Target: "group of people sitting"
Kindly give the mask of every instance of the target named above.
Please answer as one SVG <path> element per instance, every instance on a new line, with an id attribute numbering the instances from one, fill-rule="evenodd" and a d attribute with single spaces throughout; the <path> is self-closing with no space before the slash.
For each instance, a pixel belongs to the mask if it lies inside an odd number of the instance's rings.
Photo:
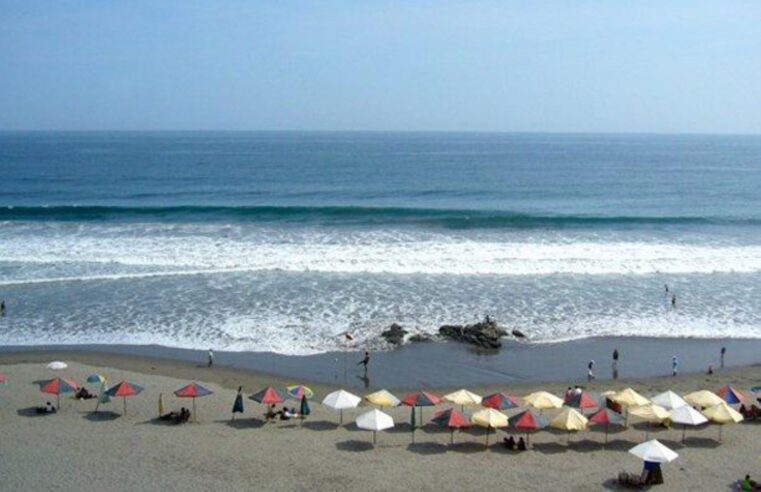
<path id="1" fill-rule="evenodd" d="M 276 410 L 276 405 L 272 404 L 265 415 L 266 421 L 273 421 L 279 418 L 281 420 L 289 420 L 299 418 L 300 414 L 293 408 L 289 409 L 285 406 L 283 406 L 282 410 Z"/>
<path id="2" fill-rule="evenodd" d="M 745 420 L 753 420 L 761 418 L 761 410 L 758 406 L 754 405 L 747 406 L 743 404 L 739 407 L 739 413 L 743 416 Z"/>
<path id="3" fill-rule="evenodd" d="M 97 397 L 97 394 L 89 392 L 85 387 L 81 387 L 74 393 L 74 398 L 78 400 L 85 400 L 92 399 Z"/>
<path id="4" fill-rule="evenodd" d="M 513 451 L 517 450 L 518 451 L 523 451 L 527 450 L 527 446 L 525 441 L 523 437 L 520 437 L 517 442 L 512 435 L 506 438 L 503 438 L 503 445 L 508 449 Z"/>
<path id="5" fill-rule="evenodd" d="M 190 420 L 191 414 L 190 410 L 189 410 L 184 407 L 183 406 L 179 412 L 173 411 L 160 416 L 159 419 L 163 421 L 168 421 L 177 424 L 187 423 Z"/>
<path id="6" fill-rule="evenodd" d="M 56 408 L 48 401 L 45 406 L 36 407 L 35 410 L 37 415 L 43 415 L 56 413 Z"/>

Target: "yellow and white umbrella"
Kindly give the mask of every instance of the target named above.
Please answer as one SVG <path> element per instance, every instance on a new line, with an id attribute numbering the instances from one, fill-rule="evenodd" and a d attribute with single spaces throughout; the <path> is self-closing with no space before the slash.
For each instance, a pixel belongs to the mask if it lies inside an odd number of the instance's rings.
<path id="1" fill-rule="evenodd" d="M 564 430 L 570 434 L 570 432 L 576 432 L 584 430 L 587 428 L 588 420 L 586 417 L 576 410 L 572 408 L 566 408 L 560 412 L 560 413 L 550 420 L 550 426 L 557 429 Z"/>
<path id="2" fill-rule="evenodd" d="M 494 409 L 489 408 L 476 412 L 471 418 L 472 423 L 481 427 L 485 427 L 487 429 L 486 440 L 486 444 L 488 448 L 489 431 L 492 429 L 507 427 L 508 423 L 508 419 L 506 415 Z"/>
<path id="3" fill-rule="evenodd" d="M 721 401 L 719 404 L 709 407 L 702 412 L 709 421 L 722 425 L 719 429 L 719 441 L 721 441 L 723 425 L 737 423 L 741 422 L 744 418 L 740 413 L 733 409 L 725 402 Z"/>
<path id="4" fill-rule="evenodd" d="M 649 400 L 631 388 L 627 388 L 611 396 L 611 398 L 614 402 L 631 407 L 646 405 L 651 402 Z"/>
<path id="5" fill-rule="evenodd" d="M 689 404 L 703 408 L 712 407 L 724 402 L 724 400 L 714 393 L 707 390 L 701 390 L 689 394 L 684 397 L 684 400 L 688 402 Z"/>
<path id="6" fill-rule="evenodd" d="M 443 398 L 448 401 L 461 406 L 463 410 L 465 405 L 480 405 L 482 401 L 482 397 L 476 394 L 465 389 L 461 389 L 457 391 L 446 395 Z"/>
<path id="7" fill-rule="evenodd" d="M 524 398 L 524 402 L 528 405 L 539 410 L 548 409 L 561 408 L 564 403 L 562 399 L 546 391 L 540 391 L 538 392 L 532 393 Z"/>
<path id="8" fill-rule="evenodd" d="M 659 405 L 651 403 L 649 404 L 633 407 L 629 411 L 629 413 L 634 416 L 651 423 L 661 423 L 670 418 L 671 413 L 667 410 Z"/>
<path id="9" fill-rule="evenodd" d="M 372 404 L 378 405 L 382 408 L 389 407 L 395 407 L 400 405 L 401 403 L 399 399 L 388 391 L 383 389 L 376 392 L 369 394 L 364 397 L 366 401 Z"/>

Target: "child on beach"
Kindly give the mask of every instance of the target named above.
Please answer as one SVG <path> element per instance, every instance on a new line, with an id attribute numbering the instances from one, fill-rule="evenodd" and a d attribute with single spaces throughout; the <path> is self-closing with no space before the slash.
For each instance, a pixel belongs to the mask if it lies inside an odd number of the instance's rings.
<path id="1" fill-rule="evenodd" d="M 587 378 L 588 376 L 588 381 L 595 379 L 595 377 L 593 373 L 593 369 L 595 364 L 595 360 L 590 360 L 588 364 L 588 371 Z"/>
<path id="2" fill-rule="evenodd" d="M 678 373 L 678 360 L 676 355 L 675 355 L 673 356 L 672 357 L 672 376 L 676 376 Z"/>

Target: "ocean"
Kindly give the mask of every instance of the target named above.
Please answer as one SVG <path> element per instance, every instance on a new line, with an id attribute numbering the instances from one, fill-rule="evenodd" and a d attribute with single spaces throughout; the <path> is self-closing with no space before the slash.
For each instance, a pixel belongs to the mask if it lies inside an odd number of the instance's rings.
<path id="1" fill-rule="evenodd" d="M 393 322 L 414 333 L 433 334 L 443 324 L 470 323 L 489 315 L 507 328 L 519 328 L 535 342 L 553 342 L 597 336 L 761 338 L 761 136 L 394 133 L 168 133 L 5 133 L 0 133 L 0 295 L 8 307 L 0 323 L 1 344 L 160 344 L 165 346 L 305 355 L 342 349 L 346 330 L 354 332 L 353 348 L 384 348 L 377 335 Z"/>

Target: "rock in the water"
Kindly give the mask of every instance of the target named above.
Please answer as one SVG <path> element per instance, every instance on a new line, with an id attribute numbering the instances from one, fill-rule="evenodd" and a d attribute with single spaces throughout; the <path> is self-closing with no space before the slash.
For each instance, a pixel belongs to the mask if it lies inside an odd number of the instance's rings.
<path id="1" fill-rule="evenodd" d="M 419 334 L 415 334 L 417 335 L 414 335 L 409 338 L 409 342 L 414 343 L 420 343 L 429 342 L 433 341 L 431 337 L 427 335 Z"/>
<path id="2" fill-rule="evenodd" d="M 394 323 L 385 331 L 381 333 L 381 337 L 382 337 L 390 344 L 395 345 L 399 345 L 403 342 L 404 336 L 408 333 L 399 324 Z"/>
<path id="3" fill-rule="evenodd" d="M 454 340 L 479 346 L 485 348 L 499 349 L 502 344 L 500 339 L 508 333 L 499 328 L 496 323 L 492 319 L 487 319 L 483 321 L 472 325 L 446 325 L 439 328 L 439 334 L 443 336 Z"/>
<path id="4" fill-rule="evenodd" d="M 514 337 L 519 338 L 526 338 L 526 336 L 524 333 L 517 329 L 513 329 L 512 332 L 511 332 Z"/>

